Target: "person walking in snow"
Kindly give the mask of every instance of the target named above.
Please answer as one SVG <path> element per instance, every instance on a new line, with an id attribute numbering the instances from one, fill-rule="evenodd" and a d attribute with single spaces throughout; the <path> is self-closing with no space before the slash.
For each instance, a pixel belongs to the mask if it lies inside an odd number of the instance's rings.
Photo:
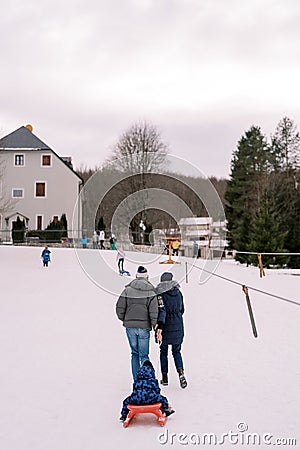
<path id="1" fill-rule="evenodd" d="M 115 237 L 112 233 L 110 240 L 109 239 L 111 250 L 115 250 L 116 249 L 115 238 Z"/>
<path id="2" fill-rule="evenodd" d="M 180 243 L 178 239 L 176 239 L 172 244 L 172 252 L 173 256 L 178 256 L 179 249 L 180 245 Z"/>
<path id="3" fill-rule="evenodd" d="M 84 236 L 81 238 L 82 248 L 86 249 L 87 247 L 88 240 L 86 236 Z"/>
<path id="4" fill-rule="evenodd" d="M 119 320 L 123 321 L 123 325 L 126 329 L 126 333 L 131 350 L 131 366 L 133 379 L 136 380 L 138 371 L 145 361 L 149 359 L 149 354 L 150 332 L 157 323 L 158 311 L 158 302 L 154 286 L 149 282 L 147 269 L 143 266 L 139 266 L 134 280 L 127 284 L 118 299 L 116 306 L 116 313 Z"/>
<path id="5" fill-rule="evenodd" d="M 100 230 L 99 236 L 100 248 L 101 249 L 105 249 L 104 243 L 105 239 L 105 232 L 104 230 Z"/>
<path id="6" fill-rule="evenodd" d="M 179 288 L 180 287 L 177 281 L 173 280 L 173 274 L 170 272 L 166 272 L 161 275 L 160 283 L 159 283 L 156 288 L 157 295 L 162 297 L 164 308 L 159 308 L 157 331 L 158 340 L 161 341 L 160 348 L 160 361 L 162 376 L 161 384 L 168 385 L 168 349 L 170 344 L 172 348 L 172 353 L 176 369 L 179 375 L 180 386 L 184 388 L 188 385 L 184 373 L 184 369 L 181 351 L 181 347 L 184 335 L 184 326 L 183 321 L 184 307 L 183 296 Z"/>
<path id="7" fill-rule="evenodd" d="M 196 241 L 194 239 L 193 244 L 193 257 L 196 258 L 198 257 L 198 245 Z"/>
<path id="8" fill-rule="evenodd" d="M 145 405 L 154 404 L 160 402 L 162 403 L 161 409 L 167 417 L 175 412 L 172 408 L 168 401 L 168 399 L 160 394 L 160 389 L 157 380 L 155 376 L 155 372 L 152 363 L 147 359 L 139 370 L 137 374 L 136 380 L 133 385 L 133 390 L 130 396 L 124 399 L 122 407 L 120 420 L 124 422 L 129 412 L 128 408 L 128 404 L 139 405 Z"/>
<path id="9" fill-rule="evenodd" d="M 122 273 L 124 270 L 124 266 L 125 252 L 121 249 L 117 249 L 117 261 L 118 265 L 119 273 Z"/>
<path id="10" fill-rule="evenodd" d="M 98 249 L 99 239 L 99 237 L 96 231 L 94 231 L 92 238 L 93 249 Z"/>
<path id="11" fill-rule="evenodd" d="M 48 245 L 47 247 L 46 245 L 42 252 L 41 257 L 43 261 L 43 267 L 48 267 L 48 263 L 50 262 L 50 255 L 51 251 L 48 249 Z"/>

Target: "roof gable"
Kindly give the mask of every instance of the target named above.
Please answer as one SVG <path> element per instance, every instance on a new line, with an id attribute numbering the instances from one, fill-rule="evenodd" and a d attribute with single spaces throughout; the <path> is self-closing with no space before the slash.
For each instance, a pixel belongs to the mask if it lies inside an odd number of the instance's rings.
<path id="1" fill-rule="evenodd" d="M 4 137 L 0 141 L 0 149 L 34 149 L 47 150 L 51 150 L 49 146 L 47 145 L 36 136 L 27 128 L 23 126 L 18 129 Z"/>

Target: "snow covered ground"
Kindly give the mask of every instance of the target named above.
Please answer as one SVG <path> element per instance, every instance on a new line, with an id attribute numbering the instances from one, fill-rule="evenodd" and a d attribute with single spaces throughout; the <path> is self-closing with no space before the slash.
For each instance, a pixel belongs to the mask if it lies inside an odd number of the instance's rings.
<path id="1" fill-rule="evenodd" d="M 115 314 L 116 295 L 100 288 L 101 278 L 110 277 L 110 286 L 118 293 L 129 280 L 105 271 L 107 263 L 115 268 L 115 251 L 105 251 L 106 262 L 98 256 L 98 250 L 79 250 L 79 260 L 87 260 L 92 276 L 88 276 L 82 268 L 73 249 L 52 249 L 52 261 L 49 268 L 43 268 L 40 259 L 41 248 L 1 247 L 0 248 L 0 272 L 1 276 L 0 317 L 0 450 L 80 450 L 186 448 L 269 448 L 279 443 L 275 439 L 295 439 L 300 447 L 299 393 L 300 389 L 300 307 L 253 291 L 249 290 L 259 335 L 258 340 L 253 337 L 244 295 L 240 286 L 214 277 L 199 285 L 200 270 L 193 269 L 189 275 L 189 283 L 185 283 L 183 262 L 175 268 L 177 276 L 180 280 L 186 308 L 183 353 L 188 383 L 187 389 L 181 389 L 171 360 L 170 386 L 161 388 L 176 411 L 163 428 L 158 425 L 153 415 L 139 416 L 126 430 L 118 420 L 122 401 L 131 391 L 130 353 L 124 329 Z M 300 271 L 276 270 L 266 272 L 266 277 L 260 280 L 258 268 L 241 266 L 233 261 L 222 261 L 217 269 L 217 273 L 241 283 L 300 302 Z M 138 261 L 149 261 L 149 255 L 139 254 L 125 265 L 134 275 Z M 174 266 L 159 265 L 155 260 L 147 266 L 151 274 L 158 275 Z M 151 339 L 151 359 L 159 376 L 159 364 L 158 347 Z M 246 445 L 248 439 L 260 439 L 261 446 Z M 296 448 L 291 445 L 284 448 Z"/>

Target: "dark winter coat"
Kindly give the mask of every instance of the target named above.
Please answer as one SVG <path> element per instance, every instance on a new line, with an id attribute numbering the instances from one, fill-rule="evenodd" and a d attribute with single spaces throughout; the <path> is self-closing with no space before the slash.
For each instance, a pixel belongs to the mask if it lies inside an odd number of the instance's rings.
<path id="1" fill-rule="evenodd" d="M 156 325 L 158 314 L 158 302 L 154 286 L 145 278 L 136 278 L 127 285 L 126 285 L 117 302 L 116 307 L 116 313 L 119 319 L 123 321 L 124 328 L 142 328 L 150 330 Z"/>
<path id="2" fill-rule="evenodd" d="M 45 263 L 50 261 L 50 253 L 51 253 L 49 249 L 44 249 L 42 252 L 41 257 L 43 258 L 43 262 Z"/>
<path id="3" fill-rule="evenodd" d="M 168 408 L 168 399 L 160 394 L 160 389 L 158 383 L 158 381 L 155 377 L 155 372 L 152 366 L 143 365 L 139 370 L 137 374 L 137 379 L 133 385 L 133 390 L 130 396 L 123 401 L 123 405 L 121 413 L 122 416 L 126 416 L 129 412 L 127 406 L 129 404 L 139 405 L 152 404 L 159 402 L 163 403 L 162 404 L 162 409 L 165 410 Z"/>
<path id="4" fill-rule="evenodd" d="M 165 281 L 159 283 L 156 289 L 157 294 L 162 296 L 164 305 L 164 308 L 160 308 L 159 311 L 158 322 L 159 328 L 162 328 L 162 342 L 165 344 L 181 344 L 184 336 L 184 326 L 183 322 L 184 306 L 183 297 L 178 285 L 177 281 L 173 280 Z"/>

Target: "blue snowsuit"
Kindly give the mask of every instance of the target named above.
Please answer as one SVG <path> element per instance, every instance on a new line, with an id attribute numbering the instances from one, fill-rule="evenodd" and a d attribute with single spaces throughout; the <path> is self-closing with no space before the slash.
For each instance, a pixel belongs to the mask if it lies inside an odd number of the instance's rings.
<path id="1" fill-rule="evenodd" d="M 48 266 L 48 262 L 50 262 L 50 252 L 51 254 L 50 250 L 45 248 L 42 253 L 41 255 L 43 259 L 43 264 L 44 266 Z"/>
<path id="2" fill-rule="evenodd" d="M 123 401 L 123 405 L 121 413 L 122 416 L 126 416 L 129 412 L 127 405 L 130 404 L 138 405 L 153 404 L 158 402 L 162 402 L 162 411 L 168 409 L 168 399 L 160 394 L 160 389 L 158 383 L 158 381 L 155 377 L 155 372 L 153 367 L 148 365 L 143 365 L 139 370 L 137 374 L 137 380 L 134 382 L 132 394 Z"/>

